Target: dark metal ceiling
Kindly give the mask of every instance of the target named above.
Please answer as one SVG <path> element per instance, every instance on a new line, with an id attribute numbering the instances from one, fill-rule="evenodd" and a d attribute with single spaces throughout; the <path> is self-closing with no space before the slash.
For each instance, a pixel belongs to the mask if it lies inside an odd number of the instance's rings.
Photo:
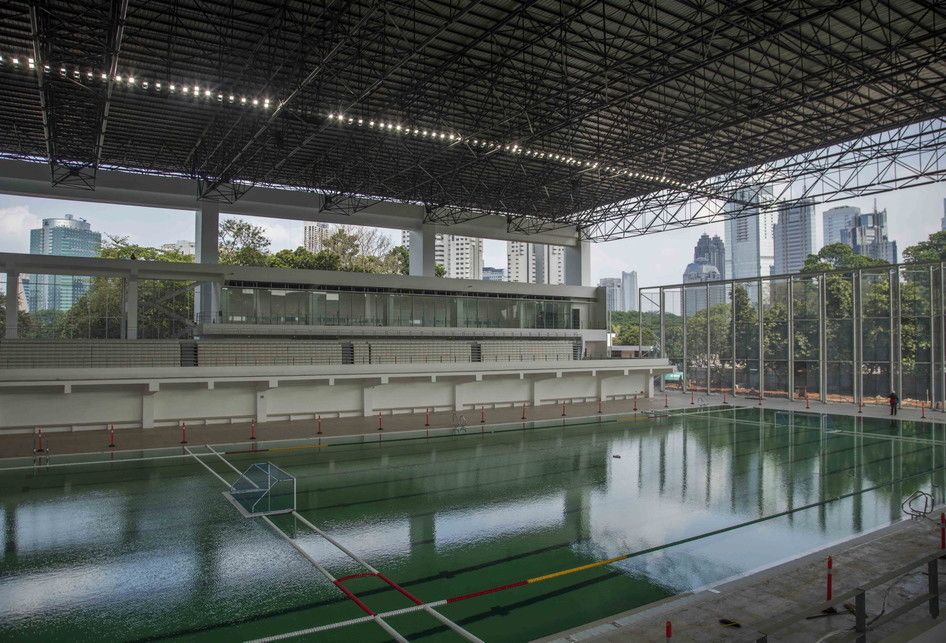
<path id="1" fill-rule="evenodd" d="M 326 206 L 352 213 L 378 199 L 427 204 L 431 219 L 444 223 L 491 213 L 507 216 L 511 225 L 524 230 L 575 224 L 597 239 L 654 231 L 627 222 L 657 195 L 680 198 L 725 198 L 728 188 L 716 179 L 824 147 L 946 116 L 946 6 L 940 0 L 856 1 L 735 1 L 587 2 L 368 1 L 50 0 L 5 3 L 0 10 L 0 152 L 9 157 L 49 159 L 53 183 L 93 189 L 96 169 L 104 166 L 198 178 L 200 197 L 233 201 L 255 184 L 283 185 L 326 193 Z M 924 177 L 942 179 L 939 163 Z M 659 230 L 687 223 L 662 221 Z"/>

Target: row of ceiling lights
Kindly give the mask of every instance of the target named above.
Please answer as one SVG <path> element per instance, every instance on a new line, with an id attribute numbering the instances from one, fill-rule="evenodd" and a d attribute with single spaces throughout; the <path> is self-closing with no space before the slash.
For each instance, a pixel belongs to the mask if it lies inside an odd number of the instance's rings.
<path id="1" fill-rule="evenodd" d="M 463 143 L 474 148 L 517 155 L 539 160 L 556 162 L 570 166 L 602 171 L 613 176 L 622 176 L 676 188 L 686 188 L 686 184 L 667 177 L 640 172 L 614 165 L 603 165 L 598 161 L 584 160 L 556 152 L 531 148 L 525 148 L 516 143 L 505 143 L 476 138 L 467 138 L 455 132 L 427 129 L 384 120 L 350 116 L 340 113 L 333 112 L 328 114 L 329 120 L 340 125 L 363 127 L 397 134 L 410 135 L 427 140 L 443 142 L 447 144 Z M 275 103 L 268 98 L 239 96 L 200 86 L 187 84 L 167 83 L 137 79 L 131 74 L 114 76 L 114 81 L 120 86 L 189 97 L 211 99 L 236 105 L 259 108 L 267 110 Z M 75 68 L 70 72 L 64 65 L 58 68 L 59 76 L 80 81 L 108 80 L 108 73 Z M 33 58 L 5 57 L 0 54 L 0 66 L 8 64 L 29 71 L 36 71 L 36 64 Z M 53 73 L 50 65 L 43 65 L 43 73 Z"/>

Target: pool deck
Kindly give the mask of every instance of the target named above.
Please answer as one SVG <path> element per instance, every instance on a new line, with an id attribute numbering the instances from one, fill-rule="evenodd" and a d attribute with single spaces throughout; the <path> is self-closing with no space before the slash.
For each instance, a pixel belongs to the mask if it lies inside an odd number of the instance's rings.
<path id="1" fill-rule="evenodd" d="M 540 639 L 541 643 L 570 643 L 578 641 L 616 642 L 621 641 L 665 642 L 665 623 L 672 621 L 672 641 L 755 641 L 760 635 L 758 627 L 789 612 L 825 601 L 826 559 L 831 556 L 834 562 L 834 592 L 836 596 L 922 557 L 939 551 L 939 527 L 928 519 L 902 521 L 796 559 L 693 592 L 684 594 Z M 887 595 L 886 612 L 890 611 L 927 591 L 926 565 L 922 565 L 907 574 L 867 592 L 867 623 L 880 614 L 885 591 Z M 768 641 L 817 641 L 829 633 L 841 630 L 851 634 L 855 618 L 839 603 L 837 615 L 821 616 L 813 608 L 812 616 L 768 637 Z M 932 620 L 925 603 L 870 633 L 869 640 L 909 641 L 933 627 L 946 628 L 946 603 L 939 619 Z M 946 578 L 946 560 L 941 560 L 939 566 L 941 592 Z M 740 627 L 720 624 L 721 618 L 737 623 Z M 931 515 L 939 516 L 942 506 Z"/>
<path id="2" fill-rule="evenodd" d="M 108 451 L 108 432 L 104 429 L 46 432 L 47 446 L 52 454 L 84 453 Z M 115 429 L 116 450 L 132 450 L 178 446 L 182 435 L 176 426 L 148 429 Z M 250 433 L 249 423 L 189 424 L 187 438 L 190 445 L 234 443 L 247 440 Z M 671 409 L 699 409 L 701 400 L 704 405 L 719 405 L 724 401 L 721 394 L 693 394 L 672 392 L 665 395 L 658 393 L 656 397 L 637 401 L 639 411 Z M 261 423 L 257 428 L 258 441 L 311 438 L 316 436 L 316 422 L 310 419 Z M 322 420 L 322 430 L 325 437 L 377 433 L 378 417 L 326 418 Z M 30 456 L 34 447 L 33 436 L 29 434 L 0 434 L 0 458 Z M 424 429 L 425 414 L 383 415 L 383 430 L 389 432 Z M 430 428 L 455 427 L 460 416 L 464 415 L 469 428 L 480 424 L 480 410 L 467 410 L 462 413 L 438 412 L 430 414 Z M 484 415 L 487 424 L 516 422 L 522 418 L 522 407 L 485 408 Z M 527 420 L 561 420 L 562 406 L 550 404 L 526 408 Z M 811 401 L 811 412 L 858 415 L 856 405 L 841 403 L 823 403 Z M 566 404 L 567 418 L 597 417 L 598 403 Z M 633 413 L 634 400 L 611 400 L 601 404 L 604 414 Z M 805 410 L 805 401 L 770 398 L 763 400 L 763 408 Z M 889 409 L 884 406 L 869 405 L 863 408 L 862 417 L 889 418 Z M 759 407 L 758 399 L 726 396 L 727 403 L 744 407 Z M 899 419 L 920 421 L 924 412 L 916 408 L 904 408 L 899 413 Z M 944 412 L 925 410 L 926 421 L 945 422 Z"/>

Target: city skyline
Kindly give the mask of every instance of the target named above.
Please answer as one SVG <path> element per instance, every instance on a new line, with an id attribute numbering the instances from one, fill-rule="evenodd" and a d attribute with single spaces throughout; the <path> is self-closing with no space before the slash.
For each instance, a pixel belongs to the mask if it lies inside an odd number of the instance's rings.
<path id="1" fill-rule="evenodd" d="M 0 194 L 0 252 L 29 252 L 29 230 L 40 225 L 42 219 L 72 213 L 87 220 L 105 235 L 127 236 L 132 243 L 156 247 L 194 238 L 194 212 L 27 197 Z M 592 244 L 591 283 L 596 284 L 600 278 L 620 275 L 623 271 L 638 270 L 640 287 L 678 283 L 689 252 L 703 234 L 724 236 L 724 221 L 678 229 L 644 237 L 637 237 Z M 918 187 L 815 205 L 820 245 L 821 219 L 824 210 L 847 204 L 870 212 L 876 199 L 878 208 L 887 210 L 890 241 L 896 241 L 900 251 L 942 229 L 942 220 L 946 212 L 946 183 L 942 182 Z M 245 218 L 264 228 L 274 251 L 285 248 L 294 249 L 302 244 L 304 222 L 286 220 L 231 216 L 224 214 L 220 218 Z M 507 242 L 484 239 L 483 266 L 504 267 L 507 262 Z M 396 245 L 400 239 L 399 230 L 384 230 Z M 688 248 L 674 255 L 667 249 Z"/>

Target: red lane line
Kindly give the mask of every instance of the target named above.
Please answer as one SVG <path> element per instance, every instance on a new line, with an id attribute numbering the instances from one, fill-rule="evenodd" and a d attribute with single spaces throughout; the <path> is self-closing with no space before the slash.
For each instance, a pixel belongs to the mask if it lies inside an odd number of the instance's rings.
<path id="1" fill-rule="evenodd" d="M 528 584 L 528 581 L 524 580 L 515 583 L 499 586 L 492 588 L 468 594 L 458 596 L 446 599 L 447 604 L 460 601 L 497 592 L 522 586 Z"/>
<path id="2" fill-rule="evenodd" d="M 390 579 L 380 572 L 376 575 L 391 587 L 413 602 L 417 605 L 422 605 L 424 602 Z"/>
<path id="3" fill-rule="evenodd" d="M 359 574 L 354 574 L 338 578 L 335 583 L 343 582 L 347 580 L 358 578 L 369 577 L 373 577 L 377 575 L 373 573 L 361 573 Z"/>
<path id="4" fill-rule="evenodd" d="M 337 579 L 334 584 L 341 591 L 360 608 L 366 613 L 371 616 L 376 616 L 376 613 L 372 610 L 352 592 L 346 588 Z"/>

